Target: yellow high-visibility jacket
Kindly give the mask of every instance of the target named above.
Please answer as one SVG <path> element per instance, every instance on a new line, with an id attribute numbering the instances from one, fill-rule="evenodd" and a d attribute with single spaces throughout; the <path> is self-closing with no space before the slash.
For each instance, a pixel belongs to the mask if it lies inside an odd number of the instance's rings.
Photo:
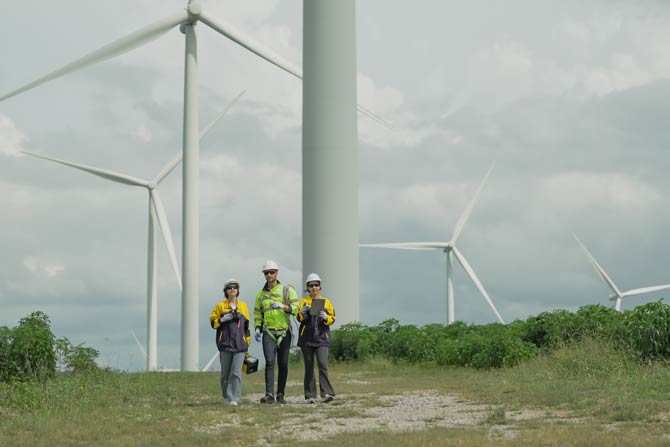
<path id="1" fill-rule="evenodd" d="M 214 308 L 210 316 L 210 321 L 211 327 L 217 330 L 216 335 L 216 343 L 219 351 L 236 352 L 243 352 L 247 351 L 250 344 L 250 320 L 248 308 L 246 304 L 238 299 L 237 304 L 237 309 L 233 309 L 230 304 L 227 298 L 217 304 Z M 226 313 L 232 313 L 234 318 L 230 321 L 225 323 L 220 323 L 219 319 Z"/>
<path id="2" fill-rule="evenodd" d="M 323 320 L 316 315 L 309 314 L 303 314 L 302 309 L 304 305 L 312 307 L 312 297 L 306 296 L 299 302 L 299 311 L 297 317 L 300 324 L 299 331 L 298 346 L 312 347 L 329 346 L 331 341 L 330 325 L 334 323 L 336 319 L 335 311 L 330 300 L 324 297 L 319 297 L 325 299 L 324 308 L 327 314 L 326 320 Z"/>

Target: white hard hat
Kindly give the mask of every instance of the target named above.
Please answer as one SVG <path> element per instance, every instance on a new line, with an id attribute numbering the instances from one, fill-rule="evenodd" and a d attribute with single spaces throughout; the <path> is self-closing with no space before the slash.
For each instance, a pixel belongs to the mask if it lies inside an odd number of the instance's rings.
<path id="1" fill-rule="evenodd" d="M 310 283 L 311 282 L 316 281 L 320 283 L 321 283 L 321 279 L 318 274 L 314 273 L 311 273 L 307 275 L 305 282 L 306 285 Z"/>
<path id="2" fill-rule="evenodd" d="M 276 262 L 272 260 L 267 260 L 263 263 L 262 270 L 264 272 L 270 270 L 279 270 Z"/>
<path id="3" fill-rule="evenodd" d="M 225 283 L 223 287 L 224 291 L 225 290 L 232 284 L 236 284 L 239 288 L 239 283 L 236 279 L 232 278 L 229 278 Z"/>

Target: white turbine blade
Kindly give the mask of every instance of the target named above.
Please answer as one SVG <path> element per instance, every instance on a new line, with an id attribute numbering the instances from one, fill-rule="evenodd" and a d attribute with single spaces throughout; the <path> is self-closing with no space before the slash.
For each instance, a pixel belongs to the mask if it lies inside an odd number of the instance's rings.
<path id="1" fill-rule="evenodd" d="M 449 247 L 449 243 L 437 242 L 419 242 L 417 243 L 390 243 L 368 244 L 359 244 L 360 247 L 377 248 L 405 249 L 406 250 L 427 250 L 444 249 Z"/>
<path id="2" fill-rule="evenodd" d="M 183 153 L 180 151 L 171 161 L 167 163 L 156 177 L 155 176 L 154 183 L 157 185 L 178 166 L 181 162 L 183 158 Z"/>
<path id="3" fill-rule="evenodd" d="M 218 22 L 209 16 L 201 13 L 199 16 L 199 20 L 229 39 L 276 66 L 298 78 L 302 79 L 303 74 L 301 68 L 285 59 L 272 50 L 265 47 L 251 38 L 245 35 L 227 23 Z"/>
<path id="4" fill-rule="evenodd" d="M 670 289 L 670 285 L 662 285 L 658 286 L 653 286 L 635 289 L 624 292 L 620 295 L 623 297 L 649 293 L 666 289 Z"/>
<path id="5" fill-rule="evenodd" d="M 157 190 L 150 190 L 151 199 L 161 231 L 167 249 L 169 254 L 171 264 L 176 276 L 180 290 L 182 289 L 181 275 L 175 252 L 173 241 L 171 236 L 171 232 L 165 211 L 161 200 Z"/>
<path id="6" fill-rule="evenodd" d="M 468 262 L 462 254 L 458 249 L 454 247 L 453 251 L 456 258 L 468 275 L 485 299 L 496 315 L 499 321 L 503 324 L 505 323 L 492 301 L 488 295 L 480 281 L 472 268 Z"/>
<path id="7" fill-rule="evenodd" d="M 157 38 L 168 31 L 172 28 L 188 19 L 188 15 L 185 11 L 152 24 L 130 34 L 84 56 L 50 73 L 12 91 L 0 97 L 0 101 L 7 99 L 38 86 L 44 83 L 85 67 L 104 61 L 129 51 Z"/>
<path id="8" fill-rule="evenodd" d="M 495 161 L 489 169 L 485 176 L 483 180 L 476 191 L 475 194 L 466 207 L 463 213 L 460 217 L 455 227 L 452 237 L 451 241 L 455 244 L 474 207 L 483 188 L 486 182 L 495 166 Z"/>
<path id="9" fill-rule="evenodd" d="M 179 152 L 170 162 L 166 164 L 159 174 L 155 177 L 154 182 L 157 185 L 175 169 L 182 160 L 183 156 L 183 152 Z M 230 109 L 239 99 L 246 91 L 245 89 L 235 97 L 230 103 L 200 134 L 200 139 L 204 138 L 211 129 L 219 120 L 225 116 Z"/>
<path id="10" fill-rule="evenodd" d="M 394 130 L 393 124 L 385 120 L 374 113 L 367 108 L 357 103 L 357 110 L 361 113 L 367 116 L 374 121 L 390 130 Z"/>
<path id="11" fill-rule="evenodd" d="M 217 357 L 219 357 L 219 353 L 218 350 L 206 365 L 201 371 L 203 372 L 208 371 L 211 366 Z"/>
<path id="12" fill-rule="evenodd" d="M 619 297 L 623 295 L 609 276 L 605 271 L 598 263 L 585 246 L 577 236 L 574 233 L 573 236 L 578 243 L 581 247 L 587 256 L 592 265 L 601 278 L 605 283 L 614 293 L 614 294 Z"/>
<path id="13" fill-rule="evenodd" d="M 205 14 L 199 14 L 199 20 L 229 39 L 253 53 L 285 71 L 300 79 L 303 79 L 303 73 L 301 68 L 285 59 L 272 50 L 262 45 L 239 31 L 227 23 L 220 22 Z M 367 108 L 357 105 L 358 110 L 375 121 L 390 129 L 394 129 L 392 125 L 378 116 L 368 110 Z"/>
<path id="14" fill-rule="evenodd" d="M 134 186 L 148 187 L 149 182 L 138 178 L 107 170 L 97 168 L 81 164 L 66 161 L 29 152 L 28 151 L 22 150 L 24 154 L 54 162 L 80 170 L 114 182 Z"/>
<path id="15" fill-rule="evenodd" d="M 226 107 L 216 118 L 201 131 L 200 135 L 200 139 L 203 139 L 220 119 L 227 114 L 227 113 L 246 92 L 246 90 L 244 90 L 238 94 Z"/>
<path id="16" fill-rule="evenodd" d="M 138 347 L 146 359 L 147 354 L 144 348 L 138 339 L 135 333 L 131 329 L 131 333 Z"/>

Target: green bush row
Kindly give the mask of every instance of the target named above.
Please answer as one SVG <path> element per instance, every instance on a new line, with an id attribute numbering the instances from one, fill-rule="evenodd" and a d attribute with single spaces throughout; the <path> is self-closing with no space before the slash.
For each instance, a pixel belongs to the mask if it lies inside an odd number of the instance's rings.
<path id="1" fill-rule="evenodd" d="M 97 370 L 97 365 L 95 361 L 98 355 L 98 350 L 80 345 L 73 346 L 67 338 L 56 339 L 52 332 L 49 317 L 41 311 L 37 311 L 21 319 L 18 326 L 11 328 L 4 326 L 0 326 L 0 382 L 21 382 L 31 380 L 44 381 L 54 376 L 57 369 L 76 372 Z"/>
<path id="2" fill-rule="evenodd" d="M 426 363 L 483 368 L 495 368 L 515 365 L 528 358 L 586 338 L 604 339 L 621 349 L 629 350 L 642 360 L 670 359 L 670 306 L 660 301 L 639 306 L 631 311 L 619 312 L 601 305 L 590 305 L 579 308 L 576 312 L 561 310 L 547 312 L 508 324 L 467 325 L 461 321 L 448 325 L 431 324 L 419 327 L 412 325 L 401 325 L 397 319 L 390 319 L 372 327 L 357 323 L 344 325 L 333 332 L 330 354 L 335 361 L 363 360 L 373 356 L 385 357 L 395 362 Z"/>

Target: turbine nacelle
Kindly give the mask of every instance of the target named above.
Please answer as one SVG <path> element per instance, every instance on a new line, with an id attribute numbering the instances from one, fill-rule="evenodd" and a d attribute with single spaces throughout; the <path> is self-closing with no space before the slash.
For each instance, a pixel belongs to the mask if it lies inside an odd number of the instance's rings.
<path id="1" fill-rule="evenodd" d="M 187 9 L 187 13 L 188 11 L 190 17 L 196 21 L 202 10 L 201 5 L 199 0 L 191 0 L 188 5 Z"/>

